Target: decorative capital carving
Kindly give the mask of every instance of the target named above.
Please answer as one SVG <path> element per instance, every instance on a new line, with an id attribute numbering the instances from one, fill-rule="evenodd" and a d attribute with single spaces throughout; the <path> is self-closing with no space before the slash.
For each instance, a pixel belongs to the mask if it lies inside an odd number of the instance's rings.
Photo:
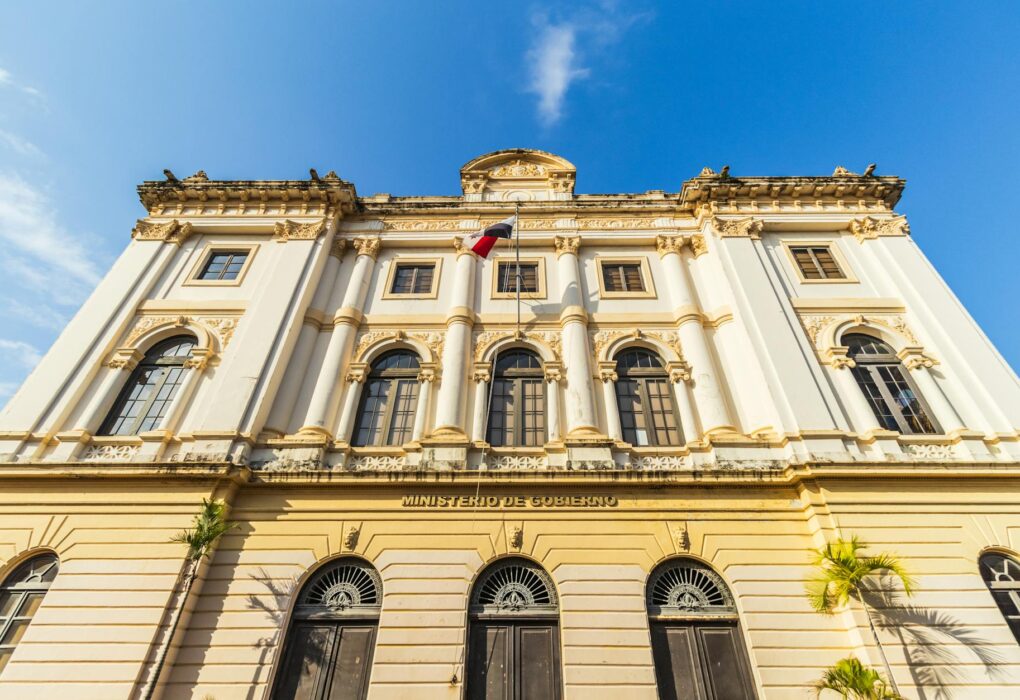
<path id="1" fill-rule="evenodd" d="M 511 531 L 509 539 L 509 543 L 511 548 L 519 551 L 523 544 L 523 531 L 521 527 L 514 527 Z"/>
<path id="2" fill-rule="evenodd" d="M 194 369 L 197 371 L 202 371 L 208 366 L 211 359 L 213 359 L 213 352 L 208 348 L 194 347 L 191 352 L 191 356 L 184 362 L 184 367 Z"/>
<path id="3" fill-rule="evenodd" d="M 130 371 L 134 369 L 144 356 L 141 352 L 133 348 L 128 347 L 126 348 L 120 348 L 104 363 L 108 368 Z"/>
<path id="4" fill-rule="evenodd" d="M 375 261 L 381 248 L 381 239 L 374 237 L 366 237 L 364 238 L 358 238 L 353 241 L 353 245 L 358 255 L 364 255 L 370 257 Z"/>
<path id="5" fill-rule="evenodd" d="M 553 238 L 557 257 L 564 254 L 571 254 L 576 255 L 579 249 L 581 240 L 579 236 L 557 236 Z"/>
<path id="6" fill-rule="evenodd" d="M 546 362 L 544 368 L 544 373 L 545 381 L 551 383 L 562 381 L 562 368 L 559 362 Z"/>
<path id="7" fill-rule="evenodd" d="M 342 261 L 347 245 L 347 240 L 339 237 L 334 239 L 330 248 L 330 255 Z"/>
<path id="8" fill-rule="evenodd" d="M 345 381 L 348 383 L 361 383 L 366 380 L 367 376 L 368 365 L 365 363 L 352 363 L 345 377 Z"/>
<path id="9" fill-rule="evenodd" d="M 280 222 L 276 222 L 274 229 L 273 239 L 280 243 L 284 243 L 290 240 L 314 240 L 326 230 L 326 219 L 324 218 L 319 221 L 305 224 L 301 224 L 288 220 Z"/>
<path id="10" fill-rule="evenodd" d="M 491 371 L 492 367 L 491 363 L 476 363 L 473 372 L 472 379 L 477 383 L 490 381 L 491 377 Z"/>
<path id="11" fill-rule="evenodd" d="M 713 227 L 716 231 L 719 237 L 745 237 L 753 239 L 759 239 L 764 227 L 763 222 L 759 219 L 752 217 L 748 217 L 743 219 L 729 219 L 725 220 L 717 218 L 713 218 Z"/>
<path id="12" fill-rule="evenodd" d="M 685 243 L 684 237 L 677 235 L 672 236 L 664 235 L 658 235 L 656 238 L 656 249 L 660 257 L 673 253 L 680 254 Z"/>
<path id="13" fill-rule="evenodd" d="M 673 383 L 685 382 L 690 380 L 692 375 L 690 367 L 688 363 L 681 361 L 667 362 L 667 369 L 669 373 L 670 379 Z"/>
<path id="14" fill-rule="evenodd" d="M 182 224 L 176 219 L 166 223 L 155 223 L 139 219 L 132 231 L 132 238 L 139 240 L 152 240 L 172 243 L 180 245 L 193 233 L 193 228 L 190 222 Z"/>
<path id="15" fill-rule="evenodd" d="M 436 381 L 436 373 L 434 368 L 422 368 L 417 376 L 417 380 L 421 383 L 430 383 Z"/>
<path id="16" fill-rule="evenodd" d="M 883 236 L 902 236 L 909 235 L 910 229 L 905 216 L 900 216 L 889 219 L 878 219 L 871 217 L 867 217 L 856 219 L 851 219 L 849 223 L 849 230 L 859 242 Z"/>
<path id="17" fill-rule="evenodd" d="M 935 359 L 924 354 L 923 348 L 915 346 L 908 346 L 899 351 L 897 355 L 908 370 L 915 370 L 923 368 L 929 369 L 939 364 Z"/>
<path id="18" fill-rule="evenodd" d="M 701 255 L 708 252 L 707 244 L 705 238 L 702 234 L 692 234 L 689 239 L 689 244 L 695 259 Z"/>
<path id="19" fill-rule="evenodd" d="M 457 257 L 466 254 L 472 254 L 472 250 L 465 246 L 462 238 L 454 237 L 452 241 Z"/>
<path id="20" fill-rule="evenodd" d="M 618 381 L 618 375 L 616 371 L 616 360 L 604 361 L 598 363 L 598 379 L 604 383 Z"/>
<path id="21" fill-rule="evenodd" d="M 824 354 L 824 359 L 827 364 L 834 369 L 851 369 L 856 366 L 856 362 L 848 356 L 849 348 L 844 346 L 837 346 L 828 349 Z"/>
<path id="22" fill-rule="evenodd" d="M 344 537 L 344 545 L 347 550 L 351 551 L 355 549 L 360 535 L 360 528 L 352 525 L 348 529 Z"/>

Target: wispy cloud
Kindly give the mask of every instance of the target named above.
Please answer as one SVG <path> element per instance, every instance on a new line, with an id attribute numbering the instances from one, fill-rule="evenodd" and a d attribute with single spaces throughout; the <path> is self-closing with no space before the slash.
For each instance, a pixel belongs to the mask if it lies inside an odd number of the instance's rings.
<path id="1" fill-rule="evenodd" d="M 4 68 L 0 67 L 0 87 L 8 87 L 19 90 L 34 97 L 39 98 L 43 96 L 41 91 L 31 86 L 22 83 L 15 80 L 12 74 Z"/>
<path id="2" fill-rule="evenodd" d="M 536 30 L 535 40 L 525 55 L 529 73 L 528 91 L 538 96 L 538 119 L 546 126 L 552 126 L 560 120 L 564 111 L 564 103 L 571 85 L 578 81 L 592 76 L 592 68 L 584 64 L 594 62 L 609 46 L 617 42 L 632 25 L 651 16 L 645 12 L 622 13 L 614 0 L 603 0 L 592 7 L 581 7 L 565 18 L 551 19 L 547 14 L 538 14 L 532 19 Z"/>
<path id="3" fill-rule="evenodd" d="M 37 348 L 26 342 L 15 340 L 11 340 L 0 338 L 0 355 L 19 364 L 28 369 L 34 368 L 42 358 L 42 355 Z"/>
<path id="4" fill-rule="evenodd" d="M 20 155 L 39 158 L 43 156 L 42 151 L 31 142 L 13 133 L 0 129 L 0 144 L 12 150 Z"/>

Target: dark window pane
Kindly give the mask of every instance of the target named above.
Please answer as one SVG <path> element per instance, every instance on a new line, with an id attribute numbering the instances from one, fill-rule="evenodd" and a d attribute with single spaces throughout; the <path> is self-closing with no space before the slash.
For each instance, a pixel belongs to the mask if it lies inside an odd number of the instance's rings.
<path id="1" fill-rule="evenodd" d="M 507 261 L 500 261 L 497 270 L 497 293 L 516 293 L 516 274 L 517 266 L 515 262 Z M 537 293 L 539 289 L 538 284 L 538 263 L 530 262 L 520 263 L 521 293 Z"/>
<path id="2" fill-rule="evenodd" d="M 248 256 L 248 251 L 225 251 L 212 254 L 198 277 L 202 280 L 229 280 L 236 279 Z"/>
<path id="3" fill-rule="evenodd" d="M 399 264 L 395 271 L 391 290 L 392 294 L 427 294 L 431 292 L 434 274 L 434 264 Z"/>
<path id="4" fill-rule="evenodd" d="M 603 268 L 603 274 L 605 286 L 607 292 L 618 292 L 625 291 L 622 269 L 618 266 L 612 266 L 604 263 Z"/>

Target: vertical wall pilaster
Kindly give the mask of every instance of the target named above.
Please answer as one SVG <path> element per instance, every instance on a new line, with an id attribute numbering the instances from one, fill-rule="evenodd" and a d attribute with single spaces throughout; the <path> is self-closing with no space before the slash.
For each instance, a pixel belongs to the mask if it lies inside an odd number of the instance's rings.
<path id="1" fill-rule="evenodd" d="M 473 286 L 475 263 L 475 256 L 464 247 L 458 238 L 453 242 L 457 253 L 452 303 L 446 321 L 447 329 L 442 358 L 442 376 L 437 395 L 436 426 L 433 436 L 445 440 L 467 441 L 464 423 L 465 390 L 474 314 L 473 309 Z"/>
<path id="2" fill-rule="evenodd" d="M 596 436 L 600 435 L 595 407 L 593 374 L 587 327 L 588 316 L 583 306 L 579 268 L 578 255 L 581 240 L 579 236 L 555 237 L 560 294 L 561 311 L 560 319 L 566 378 L 565 398 L 567 438 L 574 437 Z"/>

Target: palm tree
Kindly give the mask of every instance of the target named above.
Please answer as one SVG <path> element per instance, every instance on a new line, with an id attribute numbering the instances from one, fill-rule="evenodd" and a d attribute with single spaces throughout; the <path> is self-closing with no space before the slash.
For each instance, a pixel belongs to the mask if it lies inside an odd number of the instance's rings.
<path id="1" fill-rule="evenodd" d="M 913 578 L 907 574 L 897 557 L 886 553 L 870 556 L 864 555 L 862 551 L 866 546 L 854 535 L 850 540 L 840 538 L 818 550 L 813 563 L 818 569 L 818 573 L 809 580 L 806 587 L 809 600 L 814 609 L 825 614 L 833 614 L 836 609 L 845 605 L 852 599 L 859 601 L 863 606 L 874 638 L 886 670 L 894 695 L 898 698 L 898 690 L 892 671 L 873 621 L 870 608 L 864 596 L 866 580 L 880 573 L 889 573 L 899 579 L 906 594 L 911 596 L 915 585 Z"/>
<path id="2" fill-rule="evenodd" d="M 184 584 L 167 634 L 158 654 L 153 671 L 142 694 L 143 700 L 151 700 L 157 682 L 161 674 L 170 645 L 175 634 L 190 591 L 197 576 L 198 568 L 203 558 L 207 557 L 215 543 L 221 535 L 236 527 L 236 523 L 225 520 L 225 503 L 217 500 L 203 499 L 202 511 L 194 518 L 194 527 L 174 535 L 169 541 L 188 545 L 186 560 L 187 566 L 184 576 Z"/>
<path id="3" fill-rule="evenodd" d="M 815 683 L 816 698 L 826 689 L 839 693 L 844 700 L 901 700 L 901 696 L 887 684 L 877 671 L 863 665 L 854 655 L 840 660 L 824 672 L 822 679 Z"/>

